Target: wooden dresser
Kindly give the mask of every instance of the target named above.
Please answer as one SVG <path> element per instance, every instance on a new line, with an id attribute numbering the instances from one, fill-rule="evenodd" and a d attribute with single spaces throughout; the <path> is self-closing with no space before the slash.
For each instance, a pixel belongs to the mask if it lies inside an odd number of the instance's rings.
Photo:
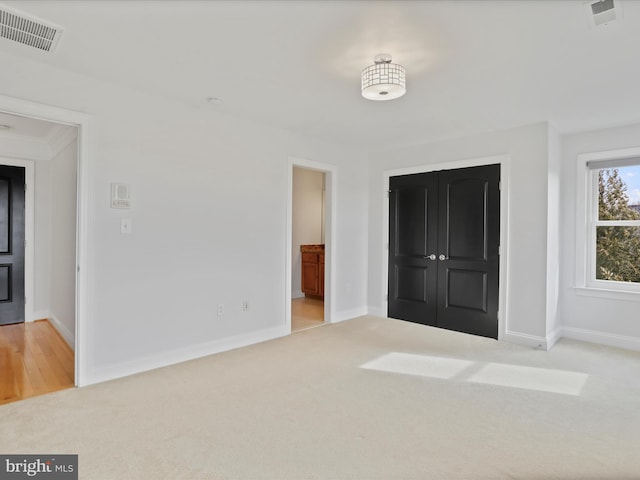
<path id="1" fill-rule="evenodd" d="M 305 296 L 324 298 L 324 258 L 325 246 L 322 244 L 316 244 L 314 245 L 301 245 L 300 249 L 302 256 L 301 289 Z"/>

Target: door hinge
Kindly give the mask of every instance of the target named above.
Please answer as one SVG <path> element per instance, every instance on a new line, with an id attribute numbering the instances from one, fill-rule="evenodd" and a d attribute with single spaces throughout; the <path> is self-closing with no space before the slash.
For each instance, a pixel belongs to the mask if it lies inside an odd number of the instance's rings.
<path id="1" fill-rule="evenodd" d="M 499 191 L 501 191 L 502 182 L 500 180 L 498 186 L 499 187 Z"/>

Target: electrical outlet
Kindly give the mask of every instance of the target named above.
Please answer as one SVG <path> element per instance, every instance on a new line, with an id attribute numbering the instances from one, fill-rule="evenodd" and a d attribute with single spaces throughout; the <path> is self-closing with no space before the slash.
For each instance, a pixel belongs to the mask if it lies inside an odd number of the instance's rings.
<path id="1" fill-rule="evenodd" d="M 242 305 L 242 310 L 244 311 L 248 311 L 249 309 L 249 301 L 248 299 L 244 299 Z"/>
<path id="2" fill-rule="evenodd" d="M 222 304 L 218 304 L 217 307 L 217 314 L 218 316 L 222 316 L 224 313 L 224 305 Z"/>

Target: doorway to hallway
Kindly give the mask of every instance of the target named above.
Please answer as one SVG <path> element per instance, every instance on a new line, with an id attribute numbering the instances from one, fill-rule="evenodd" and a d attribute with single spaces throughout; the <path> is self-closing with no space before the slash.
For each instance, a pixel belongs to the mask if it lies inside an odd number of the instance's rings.
<path id="1" fill-rule="evenodd" d="M 86 115 L 13 98 L 0 96 L 0 122 L 9 126 L 2 135 L 12 141 L 7 143 L 8 150 L 0 149 L 0 164 L 25 168 L 25 220 L 24 291 L 22 302 L 22 322 L 5 324 L 0 327 L 0 355 L 2 359 L 2 401 L 13 401 L 80 384 L 78 322 L 82 310 L 79 293 L 84 284 L 79 273 L 82 263 L 79 247 L 83 242 L 81 209 L 85 195 L 78 191 L 84 177 L 80 167 L 84 158 L 86 133 L 83 129 L 87 121 Z M 16 294 L 13 278 L 10 283 L 11 295 Z"/>
<path id="2" fill-rule="evenodd" d="M 13 150 L 8 151 L 0 146 L 0 226 L 0 236 L 6 239 L 0 242 L 0 319 L 0 403 L 11 402 L 74 386 L 75 378 L 76 289 L 77 225 L 77 172 L 78 156 L 77 127 L 0 112 L 1 123 L 11 126 L 5 138 L 12 140 Z M 32 148 L 34 144 L 48 146 L 40 153 Z"/>

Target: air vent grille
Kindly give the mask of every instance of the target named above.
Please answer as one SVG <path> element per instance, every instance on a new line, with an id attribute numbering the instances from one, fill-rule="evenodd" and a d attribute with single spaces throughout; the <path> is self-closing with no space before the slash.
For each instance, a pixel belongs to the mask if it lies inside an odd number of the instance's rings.
<path id="1" fill-rule="evenodd" d="M 597 2 L 592 4 L 591 3 L 591 8 L 594 15 L 601 14 L 607 11 L 614 9 L 614 1 L 612 0 L 601 0 Z"/>
<path id="2" fill-rule="evenodd" d="M 57 43 L 62 32 L 60 29 L 52 25 L 48 25 L 40 21 L 21 15 L 0 9 L 0 37 L 15 41 L 22 44 L 41 50 L 48 52 L 53 51 Z"/>
<path id="3" fill-rule="evenodd" d="M 590 27 L 597 27 L 605 25 L 611 25 L 622 18 L 622 8 L 623 0 L 590 0 L 584 4 L 586 10 Z"/>

